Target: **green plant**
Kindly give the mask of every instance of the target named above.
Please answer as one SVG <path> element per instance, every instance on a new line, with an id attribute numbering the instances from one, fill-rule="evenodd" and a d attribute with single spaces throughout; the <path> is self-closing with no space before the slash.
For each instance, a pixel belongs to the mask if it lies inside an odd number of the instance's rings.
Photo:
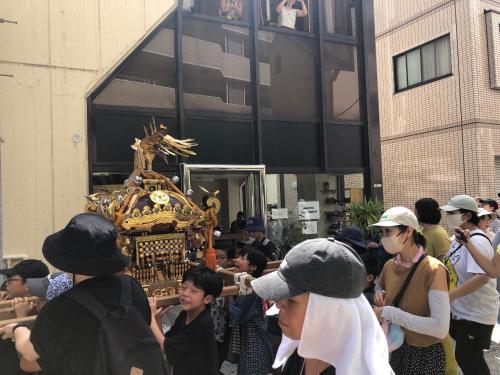
<path id="1" fill-rule="evenodd" d="M 347 210 L 349 214 L 349 221 L 351 225 L 356 226 L 362 229 L 366 232 L 372 231 L 372 229 L 367 228 L 378 221 L 384 210 L 384 206 L 382 201 L 376 200 L 368 200 L 364 199 L 363 201 L 356 203 L 351 203 Z"/>

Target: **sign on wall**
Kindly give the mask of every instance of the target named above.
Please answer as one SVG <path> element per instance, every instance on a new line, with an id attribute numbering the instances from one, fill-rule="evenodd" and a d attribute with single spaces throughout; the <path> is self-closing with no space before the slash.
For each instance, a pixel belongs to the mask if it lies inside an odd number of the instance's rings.
<path id="1" fill-rule="evenodd" d="M 316 220 L 320 219 L 320 214 L 319 201 L 299 201 L 298 204 L 298 212 L 299 220 Z"/>

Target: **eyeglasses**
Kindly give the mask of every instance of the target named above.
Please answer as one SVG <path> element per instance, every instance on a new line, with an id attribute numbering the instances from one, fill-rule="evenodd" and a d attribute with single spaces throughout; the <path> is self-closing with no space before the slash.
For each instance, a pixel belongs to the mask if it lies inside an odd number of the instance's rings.
<path id="1" fill-rule="evenodd" d="M 24 279 L 22 278 L 8 278 L 6 281 L 7 284 L 9 284 L 13 281 L 20 281 L 24 282 Z"/>

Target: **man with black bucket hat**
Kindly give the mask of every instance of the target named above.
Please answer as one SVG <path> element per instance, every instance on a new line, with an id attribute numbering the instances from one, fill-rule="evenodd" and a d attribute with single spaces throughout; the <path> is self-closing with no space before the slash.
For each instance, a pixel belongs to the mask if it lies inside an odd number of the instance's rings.
<path id="1" fill-rule="evenodd" d="M 73 288 L 48 302 L 41 311 L 31 332 L 22 325 L 10 325 L 0 328 L 0 336 L 15 339 L 17 351 L 21 354 L 21 366 L 24 370 L 33 372 L 42 369 L 44 374 L 65 375 L 132 374 L 156 375 L 164 373 L 164 363 L 161 351 L 149 329 L 151 314 L 147 297 L 139 284 L 133 278 L 118 275 L 128 264 L 128 259 L 122 255 L 116 243 L 117 236 L 114 224 L 97 214 L 86 213 L 74 216 L 64 229 L 47 237 L 43 245 L 43 254 L 49 263 L 68 274 L 73 280 Z"/>
<path id="2" fill-rule="evenodd" d="M 332 238 L 307 240 L 297 245 L 288 252 L 278 270 L 252 281 L 253 290 L 262 298 L 277 302 L 269 311 L 279 310 L 279 324 L 283 332 L 283 338 L 273 368 L 283 367 L 282 375 L 322 374 L 352 375 L 356 374 L 371 375 L 389 375 L 394 374 L 388 363 L 388 350 L 385 336 L 370 305 L 362 294 L 365 285 L 366 271 L 358 254 L 349 246 Z"/>

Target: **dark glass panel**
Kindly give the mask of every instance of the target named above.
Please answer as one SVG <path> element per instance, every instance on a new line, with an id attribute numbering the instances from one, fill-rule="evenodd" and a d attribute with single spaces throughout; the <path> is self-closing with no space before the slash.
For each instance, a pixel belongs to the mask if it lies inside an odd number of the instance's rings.
<path id="1" fill-rule="evenodd" d="M 362 168 L 364 163 L 363 162 L 363 126 L 335 125 L 327 125 L 327 132 L 328 165 L 332 168 Z"/>
<path id="2" fill-rule="evenodd" d="M 287 34 L 264 31 L 259 31 L 259 59 L 260 77 L 261 111 L 263 117 L 288 121 L 311 122 L 316 122 L 318 118 L 318 110 L 316 94 L 316 77 L 315 73 L 316 57 L 315 40 Z"/>
<path id="3" fill-rule="evenodd" d="M 323 9 L 324 31 L 327 33 L 340 34 L 353 37 L 357 37 L 356 26 L 356 0 L 323 0 Z"/>
<path id="4" fill-rule="evenodd" d="M 296 123 L 273 121 L 263 121 L 262 125 L 263 133 L 263 144 L 264 164 L 270 167 L 279 168 L 316 168 L 320 167 L 319 126 L 313 123 Z"/>
<path id="5" fill-rule="evenodd" d="M 196 19 L 184 18 L 183 43 L 184 97 L 186 110 L 196 110 L 232 113 L 245 113 L 251 116 L 250 54 L 249 35 L 249 29 L 231 25 Z"/>
<path id="6" fill-rule="evenodd" d="M 358 65 L 358 48 L 351 45 L 329 42 L 324 42 L 324 87 L 326 99 L 327 118 L 329 121 L 342 120 L 350 120 L 359 121 L 361 116 L 360 113 L 360 95 Z"/>
<path id="7" fill-rule="evenodd" d="M 152 40 L 133 56 L 110 83 L 94 99 L 93 104 L 126 107 L 140 107 L 154 109 L 175 109 L 175 97 L 176 77 L 174 35 L 175 22 L 172 20 L 151 39 Z"/>
<path id="8" fill-rule="evenodd" d="M 216 164 L 253 164 L 253 155 L 252 126 L 251 122 L 226 121 L 212 120 L 186 119 L 186 126 L 187 137 L 195 139 L 199 144 L 195 149 L 197 156 L 189 158 L 189 163 Z"/>

